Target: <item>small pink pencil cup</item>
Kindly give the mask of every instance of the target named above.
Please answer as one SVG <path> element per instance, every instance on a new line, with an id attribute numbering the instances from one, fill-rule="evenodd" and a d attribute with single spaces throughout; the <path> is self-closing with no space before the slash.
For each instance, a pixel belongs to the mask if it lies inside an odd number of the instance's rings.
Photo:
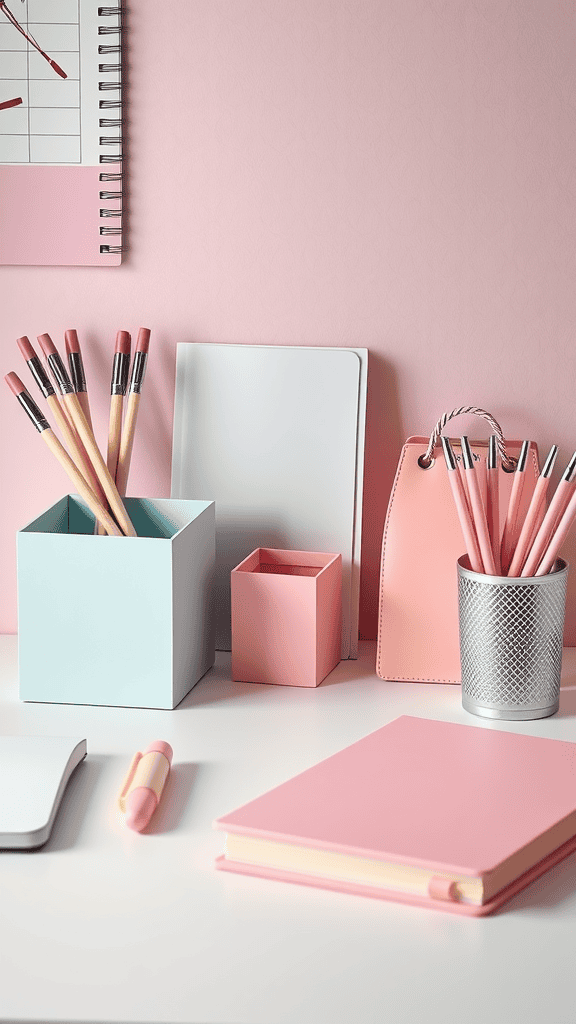
<path id="1" fill-rule="evenodd" d="M 340 554 L 265 548 L 258 548 L 231 571 L 232 680 L 309 687 L 317 687 L 339 662 L 341 654 L 342 582 L 342 560 Z"/>

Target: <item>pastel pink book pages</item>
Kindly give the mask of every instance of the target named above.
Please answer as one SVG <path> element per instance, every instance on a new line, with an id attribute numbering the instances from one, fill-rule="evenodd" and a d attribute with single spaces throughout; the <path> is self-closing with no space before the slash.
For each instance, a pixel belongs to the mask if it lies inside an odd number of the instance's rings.
<path id="1" fill-rule="evenodd" d="M 3 69 L 0 84 L 0 265 L 60 265 L 115 266 L 122 261 L 122 197 L 121 15 L 118 2 L 110 7 L 98 6 L 98 0 L 28 0 L 0 8 L 0 63 Z"/>
<path id="2" fill-rule="evenodd" d="M 407 869 L 423 869 L 431 875 L 424 892 L 358 883 L 348 876 L 324 878 L 312 872 L 279 869 L 277 865 L 243 864 L 225 857 L 217 862 L 220 869 L 263 875 L 445 909 L 456 913 L 477 915 L 489 913 L 574 848 L 576 831 L 576 744 L 504 732 L 488 727 L 476 727 L 403 716 L 217 821 L 214 826 L 234 836 L 246 836 L 322 851 L 334 852 Z M 451 878 L 463 878 L 482 882 L 484 896 L 478 904 L 456 898 Z"/>

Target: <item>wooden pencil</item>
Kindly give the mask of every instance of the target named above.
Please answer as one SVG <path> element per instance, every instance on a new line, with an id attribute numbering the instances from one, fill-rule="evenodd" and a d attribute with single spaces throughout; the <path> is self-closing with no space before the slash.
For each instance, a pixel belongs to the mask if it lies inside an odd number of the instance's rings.
<path id="1" fill-rule="evenodd" d="M 150 335 L 150 329 L 140 328 L 134 356 L 128 394 L 126 413 L 123 426 L 116 479 L 119 492 L 123 497 L 126 492 L 139 407 L 141 390 L 145 374 Z"/>

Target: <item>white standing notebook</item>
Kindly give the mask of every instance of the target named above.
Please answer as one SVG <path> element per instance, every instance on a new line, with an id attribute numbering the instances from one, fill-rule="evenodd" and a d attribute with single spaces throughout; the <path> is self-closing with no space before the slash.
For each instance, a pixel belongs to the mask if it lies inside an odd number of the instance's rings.
<path id="1" fill-rule="evenodd" d="M 65 737 L 19 736 L 0 736 L 0 849 L 34 849 L 44 844 L 48 840 L 67 784 L 73 771 L 86 755 L 86 739 Z"/>
<path id="2" fill-rule="evenodd" d="M 172 498 L 208 498 L 216 501 L 216 570 L 215 591 L 216 641 L 218 650 L 230 650 L 230 571 L 258 546 L 342 553 L 343 572 L 343 617 L 342 658 L 357 657 L 362 500 L 367 372 L 367 349 L 203 344 L 178 344 L 172 473 Z"/>

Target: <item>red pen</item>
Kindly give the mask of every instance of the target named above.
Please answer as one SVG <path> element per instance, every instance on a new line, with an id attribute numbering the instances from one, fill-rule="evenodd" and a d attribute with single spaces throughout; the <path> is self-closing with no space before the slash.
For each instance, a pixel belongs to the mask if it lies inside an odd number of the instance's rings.
<path id="1" fill-rule="evenodd" d="M 22 104 L 22 97 L 17 97 L 12 99 L 0 102 L 0 110 L 8 109 Z"/>
<path id="2" fill-rule="evenodd" d="M 5 0 L 0 0 L 0 9 L 12 25 L 22 34 L 29 44 L 33 46 L 49 64 L 53 69 L 61 78 L 66 79 L 67 75 L 62 69 L 39 45 L 29 31 L 25 30 L 8 7 Z"/>

